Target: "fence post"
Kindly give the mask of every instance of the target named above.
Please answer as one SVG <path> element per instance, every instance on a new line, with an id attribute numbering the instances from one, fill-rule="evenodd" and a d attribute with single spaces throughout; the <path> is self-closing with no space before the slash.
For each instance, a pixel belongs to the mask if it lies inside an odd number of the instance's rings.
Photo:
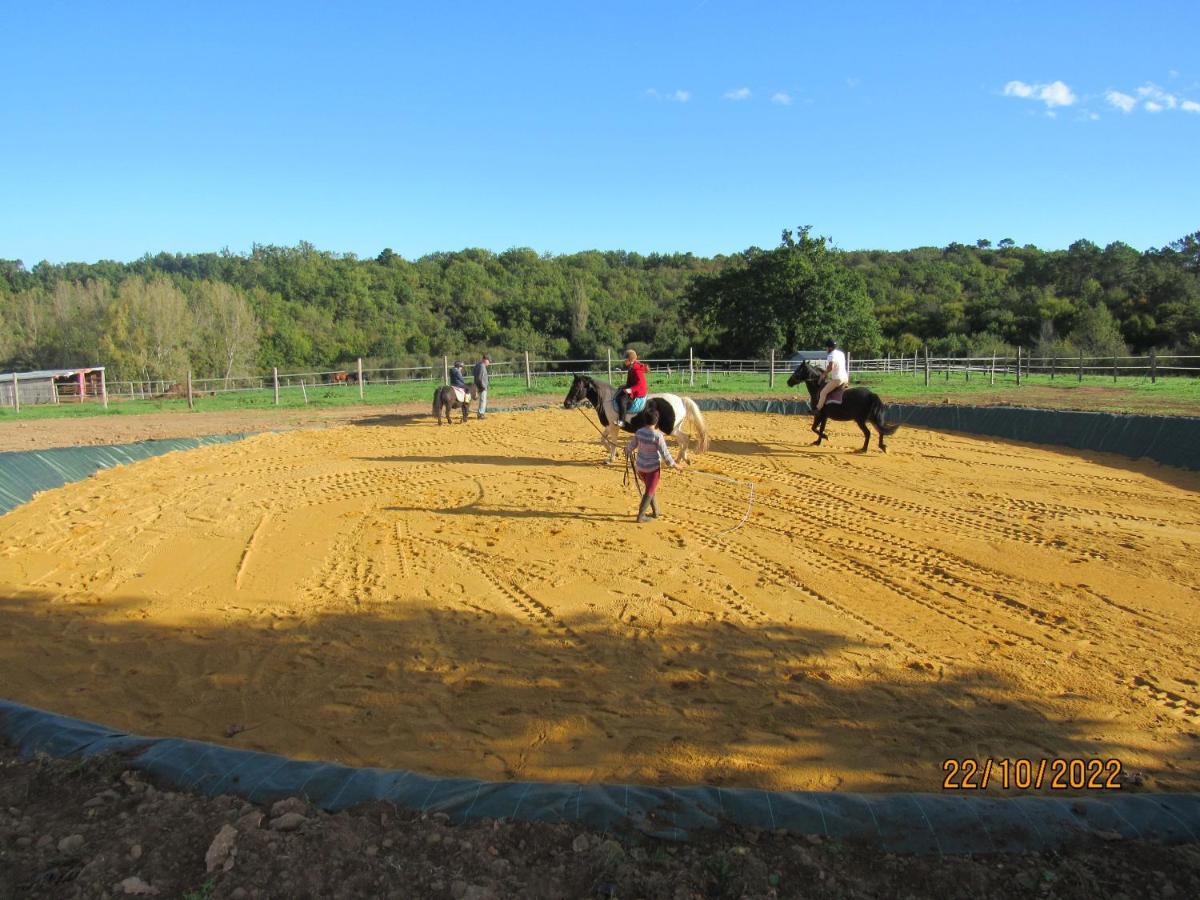
<path id="1" fill-rule="evenodd" d="M 1156 383 L 1157 367 L 1157 358 L 1156 349 L 1152 348 L 1150 351 L 1150 370 L 1151 384 Z"/>
<path id="2" fill-rule="evenodd" d="M 924 386 L 928 387 L 930 384 L 930 363 L 928 345 L 924 349 Z"/>
<path id="3" fill-rule="evenodd" d="M 444 368 L 444 385 L 449 385 L 449 377 L 448 356 L 444 356 L 443 360 Z"/>
<path id="4" fill-rule="evenodd" d="M 693 348 L 689 346 L 689 385 L 694 387 L 694 361 Z"/>
<path id="5" fill-rule="evenodd" d="M 525 370 L 527 389 L 532 390 L 532 379 L 529 355 L 528 351 L 524 351 Z"/>
<path id="6" fill-rule="evenodd" d="M 278 371 L 277 367 L 273 367 L 273 383 L 274 405 L 279 406 L 279 388 Z"/>
<path id="7" fill-rule="evenodd" d="M 192 384 L 192 371 L 190 368 L 187 372 L 187 400 L 189 409 L 194 409 L 193 391 Z"/>
<path id="8" fill-rule="evenodd" d="M 951 358 L 948 354 L 944 359 L 944 371 L 945 381 L 949 382 L 950 378 L 951 362 Z M 949 354 L 949 351 L 946 352 Z"/>
<path id="9" fill-rule="evenodd" d="M 1079 351 L 1078 366 L 1078 382 L 1081 383 L 1083 376 L 1083 354 L 1082 350 Z"/>
<path id="10" fill-rule="evenodd" d="M 306 389 L 305 384 L 305 380 L 302 378 L 300 381 L 300 385 L 302 390 L 303 399 L 306 406 L 308 402 Z"/>
<path id="11" fill-rule="evenodd" d="M 607 377 L 609 382 L 612 383 L 612 357 L 611 348 L 606 348 L 607 362 Z"/>
<path id="12" fill-rule="evenodd" d="M 1114 354 L 1113 361 L 1113 380 L 1115 384 L 1118 379 L 1118 357 Z"/>
<path id="13" fill-rule="evenodd" d="M 990 380 L 989 382 L 990 386 L 994 386 L 995 382 L 995 372 L 996 354 L 994 350 L 993 352 L 991 361 L 990 372 Z"/>
<path id="14" fill-rule="evenodd" d="M 106 371 L 102 367 L 100 371 L 101 391 L 103 406 L 106 410 L 108 407 L 108 397 L 106 381 Z M 51 380 L 51 388 L 57 404 L 57 390 L 52 378 Z"/>
<path id="15" fill-rule="evenodd" d="M 11 376 L 12 382 L 12 399 L 15 412 L 19 413 L 20 411 L 19 391 L 17 373 L 13 372 Z"/>
<path id="16" fill-rule="evenodd" d="M 362 360 L 360 356 L 357 361 L 358 391 L 359 389 L 360 400 L 364 398 L 363 374 Z"/>
<path id="17" fill-rule="evenodd" d="M 769 388 L 773 389 L 775 377 L 774 366 L 774 352 L 773 348 L 770 352 L 769 363 L 770 368 L 769 373 Z"/>

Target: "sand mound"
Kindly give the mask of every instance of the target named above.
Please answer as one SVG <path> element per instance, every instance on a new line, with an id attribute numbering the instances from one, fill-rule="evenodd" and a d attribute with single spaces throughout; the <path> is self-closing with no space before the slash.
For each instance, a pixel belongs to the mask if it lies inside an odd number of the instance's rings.
<path id="1" fill-rule="evenodd" d="M 889 454 L 855 455 L 857 428 L 835 424 L 833 446 L 810 449 L 804 419 L 742 414 L 710 415 L 717 441 L 695 468 L 756 483 L 754 513 L 741 529 L 728 533 L 746 511 L 746 488 L 685 472 L 664 476 L 661 521 L 634 526 L 637 496 L 622 484 L 622 469 L 602 466 L 594 433 L 576 412 L 543 411 L 439 428 L 429 420 L 265 436 L 137 463 L 43 495 L 0 519 L 0 693 L 14 700 L 148 734 L 170 734 L 312 758 L 481 777 L 721 784 L 786 789 L 938 789 L 944 758 L 1115 756 L 1162 788 L 1200 790 L 1200 628 L 1197 624 L 1200 476 L 1103 457 L 912 430 L 900 431 Z"/>

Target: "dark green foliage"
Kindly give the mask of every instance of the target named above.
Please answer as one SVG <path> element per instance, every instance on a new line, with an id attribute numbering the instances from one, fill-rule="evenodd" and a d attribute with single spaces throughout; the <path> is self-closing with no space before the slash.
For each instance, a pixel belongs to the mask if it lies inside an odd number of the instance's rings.
<path id="1" fill-rule="evenodd" d="M 631 345 L 652 356 L 740 356 L 815 347 L 830 333 L 857 355 L 879 351 L 910 354 L 927 344 L 934 353 L 990 352 L 1020 345 L 1067 353 L 1090 347 L 1200 349 L 1200 231 L 1144 253 L 1118 242 L 1103 248 L 1080 240 L 1064 251 L 1044 251 L 1006 239 L 895 252 L 836 250 L 803 227 L 769 251 L 753 247 L 729 257 L 592 251 L 553 257 L 520 247 L 497 254 L 481 249 L 432 254 L 410 262 L 388 249 L 368 259 L 318 250 L 306 242 L 293 247 L 255 246 L 250 253 L 158 254 L 127 263 L 38 263 L 29 269 L 16 260 L 0 260 L 0 371 L 98 362 L 112 367 L 111 378 L 178 377 L 189 364 L 198 376 L 219 377 L 243 367 L 290 371 L 346 367 L 358 356 L 375 366 L 429 365 L 430 358 L 489 349 L 499 356 L 593 358 Z M 231 332 L 207 308 L 216 296 L 232 311 L 247 303 L 255 319 L 246 328 L 258 350 L 243 355 L 236 342 L 218 354 L 213 334 Z"/>
<path id="2" fill-rule="evenodd" d="M 882 343 L 877 321 L 861 275 L 846 268 L 824 238 L 812 238 L 806 225 L 797 234 L 784 230 L 780 246 L 769 251 L 750 248 L 717 274 L 695 278 L 687 292 L 688 306 L 700 321 L 712 326 L 723 349 L 734 356 L 760 358 L 775 348 L 788 355 L 799 349 L 821 347 L 829 336 L 857 353 L 875 353 Z"/>

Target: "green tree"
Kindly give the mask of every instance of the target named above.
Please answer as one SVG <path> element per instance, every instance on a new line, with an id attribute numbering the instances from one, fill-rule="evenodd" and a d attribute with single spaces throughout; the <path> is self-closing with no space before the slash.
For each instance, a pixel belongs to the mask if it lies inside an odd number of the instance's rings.
<path id="1" fill-rule="evenodd" d="M 1098 303 L 1084 308 L 1078 315 L 1070 336 L 1072 344 L 1086 355 L 1093 356 L 1118 356 L 1126 354 L 1126 347 L 1118 324 L 1106 306 Z"/>
<path id="2" fill-rule="evenodd" d="M 752 247 L 732 259 L 723 270 L 712 275 L 697 275 L 686 292 L 687 306 L 703 323 L 713 327 L 727 352 L 758 357 L 772 349 L 781 349 L 786 354 L 802 348 L 818 347 L 830 335 L 855 352 L 874 352 L 882 342 L 878 324 L 862 276 L 848 268 L 822 237 L 810 237 L 810 226 L 801 227 L 795 234 L 785 229 L 780 245 L 769 252 Z"/>

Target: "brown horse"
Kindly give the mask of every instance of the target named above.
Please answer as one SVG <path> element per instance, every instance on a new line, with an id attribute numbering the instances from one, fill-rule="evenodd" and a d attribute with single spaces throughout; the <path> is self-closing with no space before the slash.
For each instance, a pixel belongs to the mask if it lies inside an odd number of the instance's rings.
<path id="1" fill-rule="evenodd" d="M 442 422 L 442 416 L 445 416 L 446 424 L 452 424 L 450 413 L 452 409 L 462 407 L 462 423 L 468 422 L 470 404 L 478 399 L 479 394 L 476 385 L 472 384 L 465 389 L 465 398 L 463 402 L 459 402 L 454 389 L 449 386 L 443 386 L 435 389 L 433 400 L 432 412 L 440 426 Z"/>

